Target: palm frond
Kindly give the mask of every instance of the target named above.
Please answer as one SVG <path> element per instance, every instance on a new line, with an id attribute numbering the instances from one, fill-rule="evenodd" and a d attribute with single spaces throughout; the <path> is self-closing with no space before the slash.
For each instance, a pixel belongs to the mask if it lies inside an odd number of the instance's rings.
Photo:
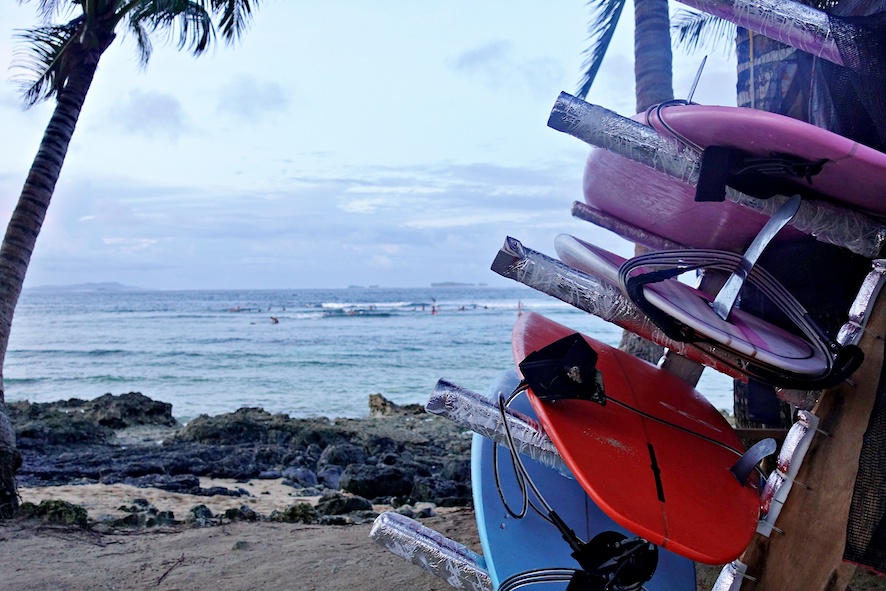
<path id="1" fill-rule="evenodd" d="M 223 36 L 227 43 L 232 43 L 237 41 L 247 28 L 252 16 L 253 10 L 258 8 L 260 0 L 211 0 L 211 10 L 214 15 L 221 15 L 219 23 Z"/>
<path id="2" fill-rule="evenodd" d="M 78 6 L 79 2 L 70 0 L 36 0 L 37 6 L 36 12 L 43 23 L 49 24 L 56 18 L 73 15 Z M 19 0 L 20 5 L 31 0 Z"/>
<path id="3" fill-rule="evenodd" d="M 588 28 L 589 38 L 592 42 L 592 46 L 583 53 L 587 56 L 582 66 L 584 73 L 577 92 L 578 98 L 586 98 L 589 91 L 599 70 L 600 66 L 612 39 L 625 5 L 625 0 L 592 0 L 587 4 L 594 7 L 592 14 L 593 18 Z"/>
<path id="4" fill-rule="evenodd" d="M 703 47 L 713 51 L 722 51 L 727 54 L 733 48 L 736 32 L 736 26 L 732 23 L 710 14 L 683 9 L 679 9 L 673 15 L 671 21 L 671 31 L 676 47 L 692 53 Z"/>
<path id="5" fill-rule="evenodd" d="M 152 45 L 149 40 L 149 35 L 161 33 L 171 40 L 177 35 L 177 45 L 179 49 L 189 49 L 193 54 L 198 55 L 206 50 L 214 33 L 214 26 L 211 19 L 211 15 L 200 2 L 189 0 L 154 0 L 150 2 L 139 2 L 128 14 L 130 31 L 134 34 L 140 53 L 140 58 L 142 65 L 146 64 L 151 52 Z"/>
<path id="6" fill-rule="evenodd" d="M 32 106 L 55 95 L 62 87 L 68 74 L 68 63 L 72 58 L 67 50 L 76 40 L 80 31 L 81 17 L 63 25 L 45 26 L 17 31 L 15 36 L 19 42 L 13 54 L 13 69 L 22 72 L 13 76 L 13 80 L 22 86 L 26 106 Z"/>

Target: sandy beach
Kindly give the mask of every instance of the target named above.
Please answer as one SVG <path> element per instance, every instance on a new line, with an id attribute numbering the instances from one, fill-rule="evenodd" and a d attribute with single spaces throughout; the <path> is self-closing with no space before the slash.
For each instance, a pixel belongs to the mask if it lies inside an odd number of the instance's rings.
<path id="1" fill-rule="evenodd" d="M 171 591 L 325 590 L 332 591 L 441 591 L 451 588 L 447 583 L 398 558 L 369 539 L 370 525 L 323 526 L 262 522 L 249 523 L 239 522 L 221 526 L 158 528 L 131 532 L 121 531 L 111 534 L 58 526 L 38 526 L 31 522 L 13 522 L 0 527 L 0 554 L 3 558 L 2 588 L 24 591 L 148 590 Z M 452 509 L 439 516 L 424 521 L 427 525 L 477 547 L 477 541 L 472 510 Z M 109 496 L 117 498 L 119 491 L 113 491 Z"/>
<path id="2" fill-rule="evenodd" d="M 326 526 L 267 522 L 235 522 L 211 527 L 182 526 L 104 531 L 100 529 L 45 525 L 35 521 L 17 520 L 0 525 L 1 588 L 22 591 L 127 591 L 134 590 L 187 591 L 319 590 L 332 591 L 442 591 L 453 589 L 444 581 L 408 563 L 370 540 L 370 525 Z M 175 494 L 157 489 L 95 484 L 91 485 L 26 488 L 20 490 L 23 500 L 37 503 L 46 499 L 62 499 L 85 507 L 92 521 L 106 515 L 123 514 L 116 509 L 140 497 L 162 510 L 170 510 L 181 516 L 195 504 L 206 504 L 215 513 L 243 504 L 243 499 Z M 422 523 L 476 550 L 481 550 L 472 508 L 436 508 L 434 517 L 423 519 Z M 253 481 L 243 484 L 256 496 L 245 501 L 264 515 L 300 500 L 314 502 L 316 498 L 292 498 L 290 488 L 277 481 Z M 857 591 L 886 591 L 886 579 L 858 571 L 850 589 Z M 710 591 L 719 571 L 719 567 L 697 565 L 697 591 Z M 205 485 L 231 486 L 231 482 L 221 480 Z"/>
<path id="3" fill-rule="evenodd" d="M 53 525 L 39 519 L 17 519 L 0 524 L 0 590 L 32 591 L 153 590 L 216 590 L 441 591 L 453 588 L 447 583 L 396 556 L 368 538 L 373 517 L 405 502 L 401 512 L 431 515 L 420 518 L 421 523 L 477 551 L 481 551 L 473 509 L 457 483 L 466 481 L 468 435 L 450 422 L 391 404 L 382 398 L 369 399 L 374 418 L 331 422 L 273 416 L 255 409 L 195 421 L 183 428 L 170 425 L 169 406 L 137 395 L 109 397 L 73 416 L 69 406 L 18 406 L 18 433 L 25 457 L 18 490 L 25 504 L 58 499 L 84 508 L 88 516 L 87 526 Z M 308 523 L 275 522 L 272 515 L 299 503 L 321 504 L 329 498 L 360 496 L 359 488 L 367 489 L 361 510 L 322 512 Z M 859 572 L 851 585 L 857 591 L 886 591 L 886 580 Z M 347 466 L 338 485 L 318 487 L 316 479 L 335 462 Z M 720 567 L 698 565 L 696 589 L 711 590 Z M 382 490 L 396 478 L 411 473 L 408 495 Z M 95 426 L 122 417 L 136 425 L 110 432 Z M 216 518 L 189 520 L 191 509 L 204 504 Z M 165 525 L 150 525 L 145 517 L 172 511 Z M 314 484 L 293 482 L 290 478 L 312 474 Z M 274 466 L 307 466 L 289 473 Z M 231 517 L 216 519 L 230 509 L 241 510 Z M 250 477 L 232 477 L 248 470 Z M 177 466 L 178 473 L 162 473 Z"/>

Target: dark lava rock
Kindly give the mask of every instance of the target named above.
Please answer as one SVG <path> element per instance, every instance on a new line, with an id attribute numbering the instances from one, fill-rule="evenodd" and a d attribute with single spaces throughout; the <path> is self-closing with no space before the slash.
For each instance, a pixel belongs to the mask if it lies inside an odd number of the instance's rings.
<path id="1" fill-rule="evenodd" d="M 398 468 L 386 466 L 376 466 L 352 464 L 346 468 L 341 477 L 340 486 L 342 490 L 361 496 L 369 498 L 384 496 L 398 496 L 408 494 L 413 488 L 413 476 Z"/>
<path id="2" fill-rule="evenodd" d="M 66 409 L 63 403 L 30 403 L 25 400 L 6 404 L 10 419 L 14 425 L 18 449 L 39 449 L 48 446 L 64 446 L 74 444 L 98 444 L 106 442 L 113 436 L 113 431 L 109 428 L 99 425 L 79 411 Z"/>
<path id="3" fill-rule="evenodd" d="M 332 443 L 347 443 L 354 433 L 325 419 L 291 419 L 288 415 L 282 414 L 273 415 L 260 408 L 241 408 L 235 412 L 212 417 L 202 414 L 190 422 L 175 435 L 173 439 L 182 442 L 194 442 L 206 444 L 265 444 L 295 446 L 304 448 L 313 443 L 324 447 Z"/>
<path id="4" fill-rule="evenodd" d="M 243 505 L 238 508 L 232 508 L 225 511 L 224 517 L 232 521 L 256 521 L 260 519 L 259 514 L 255 512 L 252 508 L 246 505 Z"/>
<path id="5" fill-rule="evenodd" d="M 213 525 L 217 524 L 218 520 L 209 508 L 201 504 L 193 507 L 189 510 L 188 514 L 185 518 L 185 522 L 202 526 Z"/>
<path id="6" fill-rule="evenodd" d="M 424 407 L 418 404 L 398 405 L 390 401 L 380 394 L 369 394 L 369 401 L 370 417 L 381 417 L 401 415 L 413 415 L 425 413 Z"/>
<path id="7" fill-rule="evenodd" d="M 337 490 L 340 488 L 340 482 L 343 470 L 340 466 L 334 465 L 328 465 L 317 471 L 317 478 L 319 483 L 330 489 Z"/>
<path id="8" fill-rule="evenodd" d="M 328 465 L 336 465 L 346 467 L 351 464 L 363 464 L 366 460 L 367 456 L 362 447 L 347 443 L 341 444 L 331 444 L 325 448 L 318 461 L 318 468 Z"/>
<path id="9" fill-rule="evenodd" d="M 148 425 L 157 426 L 174 427 L 179 425 L 172 415 L 172 404 L 156 401 L 140 393 L 132 392 L 119 395 L 106 394 L 84 405 L 84 415 L 100 425 L 113 429 L 122 429 L 128 427 Z"/>
<path id="10" fill-rule="evenodd" d="M 349 496 L 336 493 L 337 494 L 327 495 L 320 498 L 315 508 L 320 515 L 340 515 L 350 513 L 357 511 L 371 511 L 373 508 L 372 503 L 367 499 L 357 496 Z"/>
<path id="11" fill-rule="evenodd" d="M 74 399 L 52 404 L 11 403 L 9 411 L 20 440 L 23 463 L 16 477 L 20 487 L 99 482 L 120 482 L 195 494 L 218 493 L 236 495 L 239 491 L 199 488 L 199 477 L 229 478 L 244 482 L 260 476 L 285 478 L 300 491 L 342 489 L 365 498 L 405 498 L 412 495 L 416 477 L 428 479 L 417 483 L 422 498 L 437 504 L 470 497 L 468 478 L 471 435 L 450 421 L 427 413 L 400 414 L 368 419 L 294 419 L 250 407 L 216 417 L 198 417 L 160 445 L 150 440 L 123 440 L 110 436 L 112 431 L 97 421 L 135 425 L 168 421 L 168 405 L 154 403 L 139 394 L 101 397 L 102 404 Z M 92 405 L 107 411 L 103 416 L 86 408 Z M 132 415 L 140 408 L 147 416 L 143 419 Z"/>
<path id="12" fill-rule="evenodd" d="M 317 475 L 315 472 L 306 468 L 299 467 L 297 468 L 288 468 L 282 471 L 282 476 L 295 485 L 302 487 L 316 487 L 319 483 Z"/>
<path id="13" fill-rule="evenodd" d="M 446 498 L 452 499 L 457 498 L 462 498 L 465 500 L 464 505 L 469 504 L 470 488 L 464 484 L 457 483 L 448 479 L 437 477 L 423 477 L 419 476 L 414 479 L 414 485 L 411 492 L 411 497 L 419 501 L 423 501 L 436 502 L 441 499 Z"/>
<path id="14" fill-rule="evenodd" d="M 471 476 L 471 464 L 469 459 L 452 459 L 445 462 L 443 468 L 441 475 L 442 477 L 453 481 L 465 483 L 470 482 Z"/>

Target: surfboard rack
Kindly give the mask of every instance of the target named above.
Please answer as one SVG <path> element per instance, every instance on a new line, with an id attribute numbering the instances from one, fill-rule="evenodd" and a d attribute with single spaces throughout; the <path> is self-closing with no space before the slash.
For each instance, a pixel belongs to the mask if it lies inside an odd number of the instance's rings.
<path id="1" fill-rule="evenodd" d="M 655 250 L 676 250 L 689 248 L 684 245 L 668 239 L 628 223 L 615 216 L 613 216 L 579 201 L 574 201 L 571 210 L 572 216 L 589 222 L 597 226 L 611 231 L 625 239 L 642 245 Z"/>
<path id="2" fill-rule="evenodd" d="M 583 272 L 562 262 L 525 247 L 519 240 L 508 237 L 490 268 L 501 275 L 518 281 L 622 327 L 669 349 L 680 355 L 738 379 L 753 376 L 779 387 L 814 389 L 838 382 L 854 369 L 853 364 L 860 362 L 860 357 L 852 355 L 856 349 L 851 345 L 845 347 L 843 355 L 833 359 L 830 351 L 821 351 L 821 365 L 815 364 L 803 373 L 788 370 L 744 355 L 722 342 L 714 343 L 684 336 L 678 331 L 663 330 L 647 311 L 641 310 L 619 289 L 604 279 Z M 817 334 L 806 334 L 809 344 L 818 345 Z M 688 256 L 696 256 L 699 252 L 691 249 L 681 252 Z M 752 275 L 765 274 L 764 270 L 756 267 L 751 270 Z M 785 302 L 792 299 L 789 293 L 785 292 L 780 295 Z"/>
<path id="3" fill-rule="evenodd" d="M 811 412 L 799 411 L 797 420 L 787 433 L 778 456 L 775 469 L 770 474 L 763 489 L 761 496 L 761 508 L 763 516 L 758 524 L 757 533 L 767 537 L 774 531 L 778 531 L 775 524 L 790 491 L 814 436 L 819 432 L 819 418 Z"/>
<path id="4" fill-rule="evenodd" d="M 744 579 L 757 580 L 747 575 L 747 565 L 739 560 L 734 560 L 723 567 L 711 591 L 739 591 Z"/>
<path id="5" fill-rule="evenodd" d="M 571 478 L 571 474 L 555 445 L 535 420 L 519 411 L 506 407 L 505 414 L 508 424 L 509 438 L 502 419 L 501 409 L 490 398 L 461 387 L 449 381 L 441 379 L 437 383 L 425 407 L 429 413 L 443 416 L 464 427 L 505 447 L 510 447 L 509 442 L 513 442 L 518 452 Z"/>
<path id="6" fill-rule="evenodd" d="M 370 534 L 370 538 L 405 560 L 444 580 L 456 589 L 468 589 L 474 591 L 493 591 L 493 586 L 483 556 L 433 530 L 405 516 L 390 511 L 381 514 L 374 522 Z"/>
<path id="7" fill-rule="evenodd" d="M 717 355 L 713 354 L 713 347 L 705 343 L 685 343 L 669 338 L 615 286 L 597 277 L 580 271 L 560 261 L 525 246 L 516 238 L 508 237 L 491 265 L 492 270 L 502 276 L 514 280 L 621 327 L 673 351 L 677 354 L 737 379 L 746 379 L 746 374 L 741 370 L 745 362 L 737 356 L 718 348 Z"/>
<path id="8" fill-rule="evenodd" d="M 751 2 L 740 0 L 677 0 L 683 3 L 785 44 L 842 66 L 853 66 L 845 63 L 835 41 L 829 17 L 825 12 L 790 0 L 755 0 Z"/>

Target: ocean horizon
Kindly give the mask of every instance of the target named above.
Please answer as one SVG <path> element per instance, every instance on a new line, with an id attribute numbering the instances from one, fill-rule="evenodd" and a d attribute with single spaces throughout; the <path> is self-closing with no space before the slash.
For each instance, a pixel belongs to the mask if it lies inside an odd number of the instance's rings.
<path id="1" fill-rule="evenodd" d="M 24 290 L 15 315 L 4 372 L 7 401 L 45 402 L 75 398 L 90 400 L 107 393 L 137 392 L 173 405 L 172 413 L 183 423 L 201 414 L 217 415 L 246 406 L 297 417 L 366 417 L 369 394 L 379 393 L 397 404 L 425 404 L 437 380 L 444 378 L 481 393 L 499 372 L 515 367 L 510 348 L 511 330 L 519 309 L 535 311 L 608 344 L 618 345 L 622 329 L 524 286 L 494 287 L 446 282 L 423 288 L 358 287 L 321 289 L 235 290 L 154 290 L 111 284 L 31 288 Z M 732 408 L 731 380 L 707 369 L 698 388 L 717 408 Z"/>

